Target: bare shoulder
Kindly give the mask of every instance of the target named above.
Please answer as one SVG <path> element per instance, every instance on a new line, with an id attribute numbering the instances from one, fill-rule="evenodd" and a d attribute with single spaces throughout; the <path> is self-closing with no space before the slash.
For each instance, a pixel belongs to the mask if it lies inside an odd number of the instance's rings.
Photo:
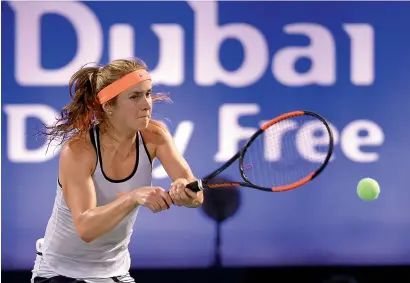
<path id="1" fill-rule="evenodd" d="M 89 135 L 88 132 L 79 135 L 75 135 L 68 140 L 64 145 L 61 150 L 60 155 L 60 165 L 65 164 L 64 168 L 75 166 L 78 166 L 82 168 L 89 168 L 93 171 L 97 160 L 96 152 Z"/>
<path id="2" fill-rule="evenodd" d="M 162 124 L 156 121 L 151 121 L 149 125 L 146 129 L 142 131 L 143 138 L 152 158 L 156 158 L 156 151 L 160 146 L 172 143 L 172 136 L 166 127 Z"/>
<path id="3" fill-rule="evenodd" d="M 149 151 L 149 146 L 155 147 L 155 157 L 157 157 L 170 178 L 174 181 L 178 179 L 183 178 L 189 180 L 195 180 L 195 179 L 188 164 L 181 153 L 178 150 L 172 136 L 169 132 L 164 125 L 162 125 L 157 122 L 152 122 L 151 120 L 150 127 L 144 130 L 146 138 L 152 143 L 147 145 Z"/>
<path id="4" fill-rule="evenodd" d="M 172 137 L 166 127 L 158 122 L 154 122 L 152 121 L 148 127 L 148 128 L 142 131 L 143 137 L 144 135 L 144 139 L 147 143 L 151 143 L 159 145 L 169 141 Z"/>

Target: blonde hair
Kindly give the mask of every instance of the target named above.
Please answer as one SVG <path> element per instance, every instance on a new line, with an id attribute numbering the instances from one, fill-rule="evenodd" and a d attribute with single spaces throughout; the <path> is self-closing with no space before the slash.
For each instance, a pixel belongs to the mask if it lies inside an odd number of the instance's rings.
<path id="1" fill-rule="evenodd" d="M 50 142 L 57 139 L 62 143 L 75 133 L 82 133 L 89 130 L 95 123 L 101 123 L 107 118 L 97 97 L 98 92 L 115 81 L 128 74 L 139 69 L 147 69 L 146 64 L 140 59 L 137 58 L 132 60 L 128 59 L 115 60 L 102 67 L 95 66 L 91 67 L 83 67 L 72 76 L 69 82 L 69 88 L 72 101 L 62 109 L 60 116 L 54 125 L 46 127 L 45 135 L 49 137 Z M 165 131 L 164 125 L 156 121 L 150 120 L 147 130 L 152 132 Z M 169 96 L 163 94 L 155 94 L 152 96 L 153 102 L 162 101 L 170 102 Z M 115 105 L 116 101 L 116 96 L 106 103 Z"/>

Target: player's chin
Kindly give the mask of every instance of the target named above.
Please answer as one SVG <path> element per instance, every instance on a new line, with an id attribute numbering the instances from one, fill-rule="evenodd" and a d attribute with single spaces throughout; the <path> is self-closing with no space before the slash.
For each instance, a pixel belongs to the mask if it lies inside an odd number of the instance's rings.
<path id="1" fill-rule="evenodd" d="M 150 119 L 148 118 L 138 118 L 135 124 L 137 126 L 137 130 L 142 130 L 147 128 L 149 124 Z"/>

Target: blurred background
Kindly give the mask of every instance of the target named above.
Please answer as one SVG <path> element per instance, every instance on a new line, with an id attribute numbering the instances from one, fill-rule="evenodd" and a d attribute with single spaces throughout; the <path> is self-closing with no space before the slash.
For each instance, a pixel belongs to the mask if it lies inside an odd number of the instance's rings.
<path id="1" fill-rule="evenodd" d="M 130 248 L 134 278 L 139 282 L 255 282 L 269 276 L 269 282 L 388 282 L 410 282 L 410 192 L 408 185 L 410 162 L 410 133 L 407 126 L 410 106 L 410 2 L 239 2 L 190 1 L 172 2 L 1 2 L 1 45 L 2 207 L 2 275 L 4 282 L 29 282 L 34 261 L 36 240 L 43 236 L 55 197 L 59 146 L 46 150 L 45 141 L 35 135 L 40 123 L 52 123 L 62 107 L 69 102 L 68 81 L 71 75 L 86 63 L 105 64 L 113 59 L 139 57 L 147 63 L 153 75 L 156 91 L 168 92 L 174 103 L 154 105 L 154 118 L 164 122 L 174 136 L 176 143 L 197 176 L 203 176 L 231 157 L 244 137 L 242 128 L 251 128 L 284 112 L 302 109 L 316 111 L 328 119 L 332 125 L 336 140 L 334 157 L 323 175 L 303 188 L 291 192 L 271 194 L 243 188 L 208 195 L 202 209 L 174 208 L 165 213 L 153 214 L 143 207 L 136 222 Z M 357 181 L 366 177 L 376 178 L 381 186 L 380 198 L 371 202 L 364 202 L 356 194 Z M 170 180 L 157 162 L 153 168 L 154 184 L 169 189 Z M 229 179 L 237 179 L 237 167 L 222 177 Z"/>

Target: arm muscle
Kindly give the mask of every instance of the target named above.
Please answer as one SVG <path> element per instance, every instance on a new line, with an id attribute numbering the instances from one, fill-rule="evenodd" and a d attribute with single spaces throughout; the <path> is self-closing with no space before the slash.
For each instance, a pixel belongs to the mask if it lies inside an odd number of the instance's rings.
<path id="1" fill-rule="evenodd" d="M 117 224 L 137 206 L 132 194 L 128 194 L 124 197 L 116 200 L 104 206 L 97 207 L 96 195 L 92 177 L 93 170 L 96 163 L 96 155 L 92 145 L 82 140 L 70 142 L 63 147 L 60 157 L 60 170 L 59 175 L 65 201 L 72 214 L 75 227 L 79 236 L 86 242 L 90 242 L 113 229 Z"/>

